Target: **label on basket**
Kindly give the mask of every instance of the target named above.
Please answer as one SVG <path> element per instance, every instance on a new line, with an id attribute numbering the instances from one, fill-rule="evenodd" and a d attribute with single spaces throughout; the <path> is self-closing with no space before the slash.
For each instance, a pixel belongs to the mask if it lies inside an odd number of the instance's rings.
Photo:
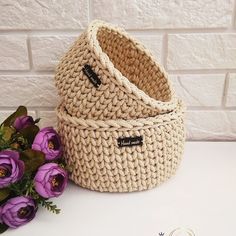
<path id="1" fill-rule="evenodd" d="M 98 77 L 97 75 L 92 69 L 90 65 L 86 64 L 86 66 L 85 64 L 82 70 L 84 73 L 88 78 L 93 85 L 97 88 L 100 86 L 101 82 L 101 81 Z"/>
<path id="2" fill-rule="evenodd" d="M 118 146 L 121 147 L 127 147 L 139 145 L 141 146 L 143 143 L 143 137 L 141 136 L 136 136 L 132 137 L 121 137 L 117 139 L 118 143 Z"/>

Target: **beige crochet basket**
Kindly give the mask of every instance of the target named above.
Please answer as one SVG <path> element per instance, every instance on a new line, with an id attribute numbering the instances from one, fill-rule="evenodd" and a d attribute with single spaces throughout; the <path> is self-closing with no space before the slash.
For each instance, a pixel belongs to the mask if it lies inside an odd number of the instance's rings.
<path id="1" fill-rule="evenodd" d="M 183 118 L 183 106 L 180 102 L 172 112 L 151 117 L 127 120 L 116 119 L 114 120 L 96 120 L 77 118 L 69 114 L 62 104 L 57 108 L 58 124 L 58 129 L 61 136 L 64 147 L 64 153 L 66 161 L 72 168 L 71 178 L 74 182 L 82 187 L 103 192 L 128 192 L 146 190 L 158 185 L 174 175 L 180 162 L 183 153 L 185 137 Z"/>
<path id="2" fill-rule="evenodd" d="M 139 42 L 126 33 L 124 30 L 101 21 L 96 20 L 91 23 L 87 29 L 78 39 L 62 59 L 56 70 L 56 85 L 65 106 L 70 115 L 76 116 L 85 119 L 101 120 L 120 119 L 131 119 L 144 118 L 172 111 L 177 105 L 177 99 L 174 94 L 173 90 L 166 73 L 147 49 Z"/>

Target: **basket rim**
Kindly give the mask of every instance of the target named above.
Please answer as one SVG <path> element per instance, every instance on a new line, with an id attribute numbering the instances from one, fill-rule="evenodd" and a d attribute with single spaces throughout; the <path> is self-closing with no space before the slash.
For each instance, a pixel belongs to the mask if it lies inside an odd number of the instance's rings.
<path id="1" fill-rule="evenodd" d="M 181 118 L 183 118 L 185 110 L 186 110 L 184 103 L 180 100 L 178 100 L 178 104 L 175 110 L 172 111 L 167 113 L 157 115 L 153 117 L 141 118 L 125 120 L 123 119 L 119 119 L 101 120 L 85 119 L 70 115 L 66 109 L 63 103 L 59 104 L 56 109 L 56 114 L 59 119 L 64 121 L 72 125 L 79 126 L 87 128 L 91 128 L 95 129 L 102 128 L 129 128 L 145 127 L 149 127 L 175 121 Z"/>
<path id="2" fill-rule="evenodd" d="M 115 25 L 105 22 L 101 20 L 93 20 L 89 25 L 86 32 L 89 45 L 93 50 L 98 59 L 104 68 L 105 68 L 114 76 L 116 80 L 120 85 L 125 87 L 128 92 L 134 95 L 142 101 L 146 105 L 148 105 L 155 109 L 159 109 L 160 111 L 166 110 L 174 109 L 178 103 L 178 99 L 176 95 L 171 82 L 168 77 L 168 75 L 163 67 L 158 63 L 156 59 L 148 49 L 139 41 L 133 37 L 128 34 L 125 30 Z M 111 31 L 116 32 L 132 42 L 138 49 L 143 51 L 147 57 L 149 57 L 158 69 L 161 74 L 165 77 L 168 87 L 170 91 L 171 97 L 169 101 L 164 101 L 156 100 L 140 89 L 118 70 L 111 61 L 106 53 L 102 49 L 97 38 L 97 33 L 100 28 L 105 28 Z"/>

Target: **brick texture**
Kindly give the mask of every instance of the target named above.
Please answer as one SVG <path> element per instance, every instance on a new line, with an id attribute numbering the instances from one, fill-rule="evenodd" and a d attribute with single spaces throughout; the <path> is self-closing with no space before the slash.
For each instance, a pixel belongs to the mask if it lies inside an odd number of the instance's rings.
<path id="1" fill-rule="evenodd" d="M 194 0 L 196 1 L 186 0 L 169 1 L 163 0 L 141 0 L 137 1 L 133 0 L 127 1 L 123 0 L 119 1 L 119 6 L 116 1 L 104 0 L 92 0 L 92 14 L 94 18 L 98 18 L 118 24 L 124 27 L 133 29 L 146 28 L 209 28 L 226 27 L 230 25 L 232 17 L 233 5 L 233 1 L 227 0 L 218 0 L 214 1 L 208 0 Z"/>
<path id="2" fill-rule="evenodd" d="M 224 85 L 225 83 L 225 74 L 205 75 L 181 75 L 169 76 L 174 85 L 177 95 L 182 98 L 185 103 L 190 106 L 204 107 L 209 106 L 221 106 L 222 102 Z"/>
<path id="3" fill-rule="evenodd" d="M 19 105 L 31 106 L 44 107 L 54 107 L 57 103 L 58 98 L 57 97 L 57 92 L 54 86 L 53 81 L 51 76 L 0 76 L 0 82 L 2 89 L 0 96 L 0 107 L 11 106 L 16 107 Z"/>
<path id="4" fill-rule="evenodd" d="M 88 22 L 88 1 L 86 0 L 74 1 L 76 0 L 69 0 L 65 1 L 61 0 L 53 1 L 55 0 L 37 0 L 33 1 L 25 0 L 0 0 L 0 7 L 1 11 L 0 18 L 0 29 L 79 29 L 84 28 Z"/>
<path id="5" fill-rule="evenodd" d="M 27 49 L 26 38 L 25 36 L 20 36 L 14 37 L 16 36 L 8 36 L 2 35 L 4 36 L 0 36 L 0 70 L 25 70 L 29 69 L 28 53 Z"/>
<path id="6" fill-rule="evenodd" d="M 174 35 L 170 35 L 169 37 L 167 65 L 168 69 L 173 70 L 180 70 L 203 69 L 236 69 L 236 34 L 176 34 Z"/>
<path id="7" fill-rule="evenodd" d="M 236 107 L 236 74 L 230 74 L 229 78 L 228 91 L 227 90 L 226 105 L 228 107 Z"/>
<path id="8" fill-rule="evenodd" d="M 69 48 L 69 47 L 76 38 L 77 37 L 67 36 L 43 36 L 39 37 L 32 37 L 30 41 L 31 42 L 32 56 L 33 66 L 35 70 L 54 70 L 55 67 L 58 63 L 60 58 Z"/>
<path id="9" fill-rule="evenodd" d="M 33 1 L 25 0 L 0 0 L 0 83 L 1 87 L 0 98 L 0 122 L 20 105 L 26 105 L 33 117 L 41 117 L 40 127 L 51 126 L 56 126 L 55 108 L 59 101 L 53 80 L 55 68 L 62 56 L 92 19 L 101 19 L 113 23 L 124 28 L 146 46 L 156 58 L 166 69 L 178 95 L 183 99 L 187 106 L 186 122 L 187 130 L 187 136 L 189 140 L 236 140 L 236 15 L 234 11 L 236 4 L 236 0 L 177 0 L 173 1 L 159 0 L 131 0 L 127 1 L 93 0 L 56 0 L 37 0 Z"/>

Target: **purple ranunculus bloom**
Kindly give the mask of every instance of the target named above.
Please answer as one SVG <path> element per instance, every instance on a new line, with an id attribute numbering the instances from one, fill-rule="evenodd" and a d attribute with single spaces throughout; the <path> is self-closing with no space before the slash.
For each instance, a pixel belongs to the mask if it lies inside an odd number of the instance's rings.
<path id="1" fill-rule="evenodd" d="M 31 116 L 27 116 L 23 115 L 24 116 L 17 117 L 14 122 L 13 126 L 16 130 L 20 130 L 34 124 L 34 121 L 32 117 Z"/>
<path id="2" fill-rule="evenodd" d="M 24 163 L 23 161 L 19 159 L 19 153 L 15 151 L 9 150 L 2 150 L 4 151 L 0 151 L 0 188 L 6 187 L 12 183 L 16 182 L 19 180 L 20 180 L 24 173 Z"/>
<path id="3" fill-rule="evenodd" d="M 45 159 L 50 161 L 53 160 L 60 158 L 62 154 L 62 147 L 59 135 L 58 134 L 52 127 L 48 127 L 41 129 L 36 136 L 32 145 L 32 149 L 42 151 L 45 155 Z"/>
<path id="4" fill-rule="evenodd" d="M 36 213 L 37 209 L 37 207 L 33 199 L 23 196 L 19 196 L 10 199 L 0 207 L 0 221 L 12 228 L 16 228 L 27 223 L 33 219 Z"/>
<path id="5" fill-rule="evenodd" d="M 34 184 L 35 188 L 39 195 L 40 195 L 45 198 L 57 197 L 62 194 L 62 193 L 67 185 L 68 179 L 68 173 L 56 163 L 47 163 L 40 167 L 37 172 L 34 179 Z"/>

